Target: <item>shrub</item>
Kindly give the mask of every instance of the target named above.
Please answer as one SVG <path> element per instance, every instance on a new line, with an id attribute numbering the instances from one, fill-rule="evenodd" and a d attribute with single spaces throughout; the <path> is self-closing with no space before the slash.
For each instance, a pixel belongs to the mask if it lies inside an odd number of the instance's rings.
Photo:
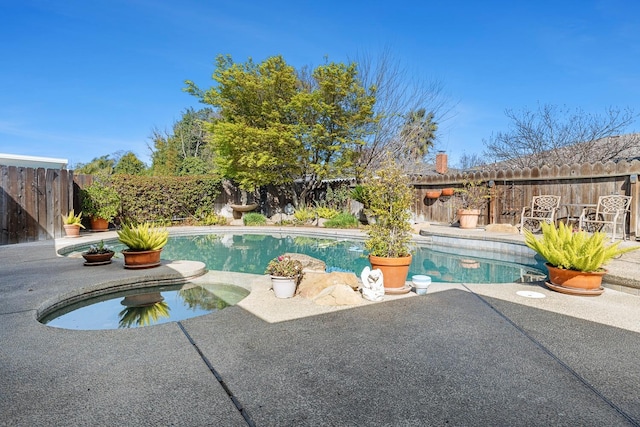
<path id="1" fill-rule="evenodd" d="M 204 225 L 227 225 L 228 221 L 226 217 L 212 213 L 210 213 L 206 215 L 199 221 Z"/>
<path id="2" fill-rule="evenodd" d="M 349 213 L 340 213 L 333 218 L 325 222 L 324 226 L 330 228 L 357 228 L 359 225 L 359 220 L 353 215 Z"/>
<path id="3" fill-rule="evenodd" d="M 222 190 L 221 179 L 214 175 L 177 177 L 173 176 L 153 176 L 114 175 L 111 182 L 121 198 L 121 209 L 124 222 L 138 223 L 148 221 L 163 221 L 170 222 L 174 218 L 194 217 L 201 218 L 200 213 L 210 213 L 217 197 Z"/>
<path id="4" fill-rule="evenodd" d="M 313 222 L 316 217 L 316 212 L 313 208 L 305 207 L 300 207 L 295 211 L 293 215 L 295 220 L 300 223 L 304 224 Z"/>
<path id="5" fill-rule="evenodd" d="M 320 218 L 329 219 L 335 218 L 340 212 L 337 210 L 332 208 L 320 206 L 316 208 L 316 212 Z"/>
<path id="6" fill-rule="evenodd" d="M 248 212 L 250 213 L 245 213 L 243 216 L 243 221 L 244 225 L 251 226 L 266 225 L 266 217 L 263 215 L 259 213 L 255 212 Z"/>
<path id="7" fill-rule="evenodd" d="M 381 257 L 402 257 L 410 255 L 411 227 L 411 213 L 410 209 L 414 194 L 407 175 L 402 170 L 393 160 L 386 160 L 380 169 L 376 171 L 376 175 L 369 177 L 366 184 L 369 190 L 370 213 L 377 218 L 375 223 L 369 225 L 368 232 L 369 236 L 364 245 L 371 255 Z"/>

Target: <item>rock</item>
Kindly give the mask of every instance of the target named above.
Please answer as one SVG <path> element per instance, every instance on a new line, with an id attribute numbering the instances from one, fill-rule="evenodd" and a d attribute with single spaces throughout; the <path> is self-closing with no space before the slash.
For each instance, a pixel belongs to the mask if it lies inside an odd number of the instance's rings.
<path id="1" fill-rule="evenodd" d="M 326 265 L 324 261 L 320 260 L 304 254 L 296 253 L 285 253 L 284 256 L 287 256 L 294 260 L 297 260 L 301 262 L 303 268 L 303 272 L 326 272 Z"/>
<path id="2" fill-rule="evenodd" d="M 352 305 L 359 305 L 363 303 L 362 298 L 358 292 L 353 290 L 354 289 L 347 285 L 334 285 L 323 290 L 314 300 L 315 303 L 319 305 L 331 306 Z"/>
<path id="3" fill-rule="evenodd" d="M 502 233 L 514 234 L 518 234 L 519 232 L 518 228 L 516 226 L 509 224 L 490 224 L 485 226 L 485 231 L 489 232 Z"/>
<path id="4" fill-rule="evenodd" d="M 338 272 L 326 273 L 310 272 L 305 274 L 301 282 L 298 286 L 298 295 L 305 298 L 312 299 L 319 295 L 321 292 L 330 287 L 338 285 L 345 285 L 354 290 L 358 289 L 360 285 L 360 282 L 354 273 Z"/>

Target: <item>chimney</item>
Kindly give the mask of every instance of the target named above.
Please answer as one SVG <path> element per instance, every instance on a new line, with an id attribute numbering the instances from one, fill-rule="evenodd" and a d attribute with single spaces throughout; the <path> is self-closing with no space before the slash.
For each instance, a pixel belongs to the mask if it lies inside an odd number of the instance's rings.
<path id="1" fill-rule="evenodd" d="M 439 151 L 436 155 L 436 160 L 435 171 L 440 174 L 446 174 L 448 170 L 447 159 L 447 155 L 444 151 Z"/>

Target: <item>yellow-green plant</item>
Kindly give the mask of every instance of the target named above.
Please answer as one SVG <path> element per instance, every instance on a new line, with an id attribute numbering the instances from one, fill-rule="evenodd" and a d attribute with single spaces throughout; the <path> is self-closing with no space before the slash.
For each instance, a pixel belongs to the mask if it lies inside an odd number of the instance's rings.
<path id="1" fill-rule="evenodd" d="M 123 225 L 121 230 L 117 231 L 119 241 L 126 245 L 132 251 L 160 250 L 167 244 L 169 232 L 165 229 L 154 228 L 150 223 L 146 222 L 135 226 Z"/>
<path id="2" fill-rule="evenodd" d="M 597 232 L 590 235 L 584 231 L 573 232 L 571 228 L 562 223 L 557 226 L 542 221 L 542 237 L 537 239 L 530 230 L 524 230 L 526 245 L 547 260 L 549 264 L 555 267 L 583 272 L 593 272 L 602 270 L 603 266 L 614 258 L 638 248 L 639 247 L 618 248 L 619 242 L 605 245 L 606 233 Z"/>
<path id="3" fill-rule="evenodd" d="M 315 209 L 308 207 L 301 206 L 295 211 L 293 215 L 295 220 L 300 223 L 304 224 L 313 222 L 316 217 L 316 213 Z"/>
<path id="4" fill-rule="evenodd" d="M 390 159 L 385 162 L 380 169 L 376 171 L 376 175 L 368 179 L 366 184 L 369 192 L 370 213 L 376 217 L 376 221 L 368 226 L 368 238 L 365 245 L 370 254 L 379 257 L 388 257 L 392 258 L 409 256 L 412 226 L 410 209 L 414 194 L 408 177 L 394 161 Z"/>
<path id="5" fill-rule="evenodd" d="M 242 218 L 244 225 L 249 226 L 259 226 L 266 225 L 267 221 L 264 215 L 257 212 L 249 212 L 244 214 Z"/>
<path id="6" fill-rule="evenodd" d="M 458 197 L 454 202 L 459 208 L 466 209 L 480 209 L 485 206 L 490 196 L 489 188 L 482 183 L 482 181 L 466 180 L 463 183 L 461 188 L 455 189 L 455 192 Z"/>
<path id="7" fill-rule="evenodd" d="M 321 206 L 316 207 L 316 212 L 320 218 L 328 219 L 332 219 L 336 217 L 340 212 L 337 210 L 333 208 Z"/>
<path id="8" fill-rule="evenodd" d="M 82 212 L 78 213 L 80 214 L 75 215 L 74 210 L 74 209 L 69 210 L 69 215 L 62 215 L 63 223 L 66 225 L 79 225 L 82 229 L 86 228 L 82 225 L 81 221 L 82 219 Z"/>

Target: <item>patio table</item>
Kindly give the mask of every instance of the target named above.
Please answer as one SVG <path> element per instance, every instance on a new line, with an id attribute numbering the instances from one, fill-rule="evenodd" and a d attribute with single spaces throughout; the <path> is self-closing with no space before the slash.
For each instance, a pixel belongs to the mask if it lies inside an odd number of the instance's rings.
<path id="1" fill-rule="evenodd" d="M 598 205 L 590 203 L 568 203 L 566 204 L 561 204 L 558 209 L 557 222 L 563 220 L 566 225 L 573 224 L 577 224 L 579 220 L 580 216 L 582 212 L 585 208 L 594 208 Z M 561 216 L 564 210 L 565 215 Z"/>

